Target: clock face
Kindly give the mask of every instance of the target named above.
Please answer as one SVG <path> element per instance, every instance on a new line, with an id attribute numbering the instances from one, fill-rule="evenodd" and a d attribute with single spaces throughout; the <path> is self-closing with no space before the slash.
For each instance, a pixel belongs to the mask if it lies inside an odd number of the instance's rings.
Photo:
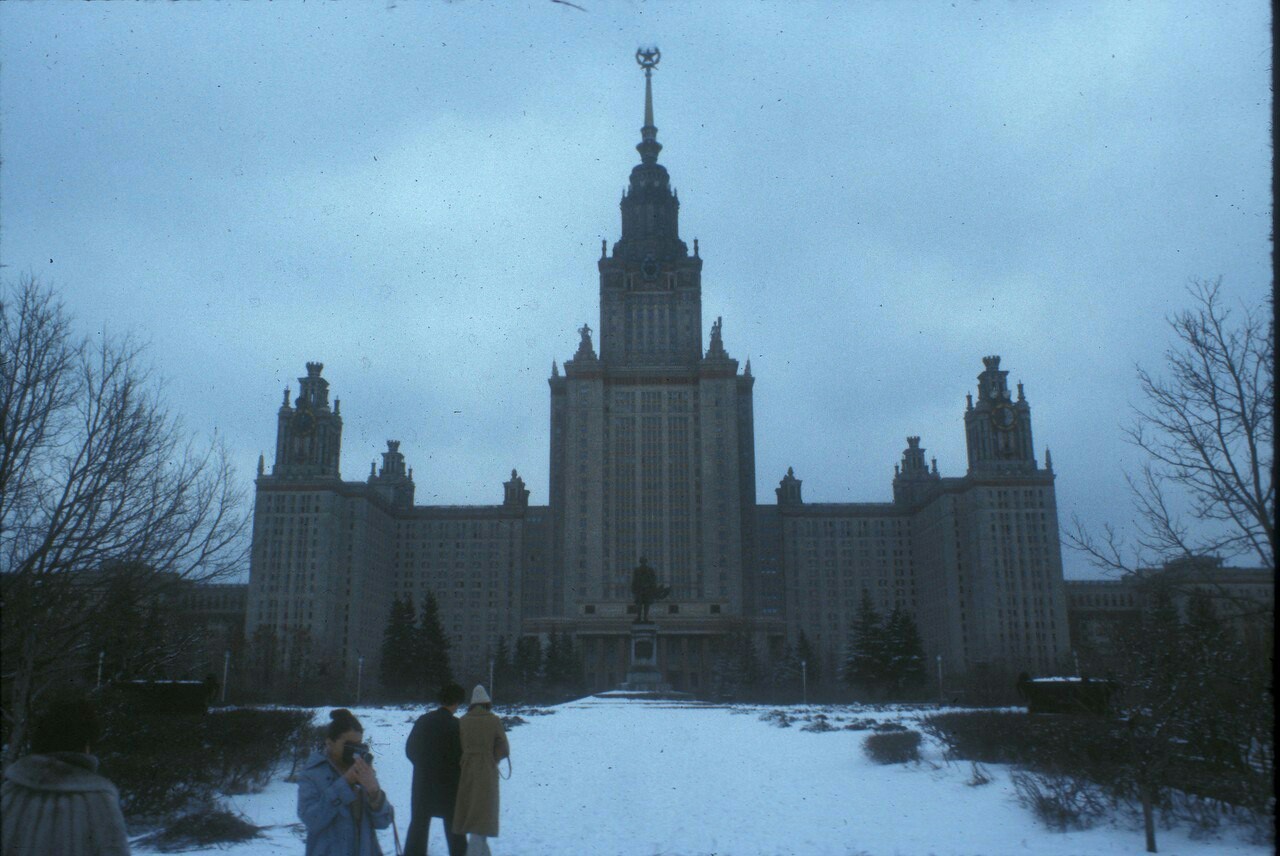
<path id="1" fill-rule="evenodd" d="M 1015 426 L 1017 419 L 1017 415 L 1013 408 L 1007 404 L 1003 404 L 998 406 L 992 411 L 991 418 L 995 428 L 1006 431 L 1011 429 Z"/>
<path id="2" fill-rule="evenodd" d="M 305 435 L 311 433 L 315 425 L 314 415 L 307 409 L 302 409 L 297 412 L 293 419 L 293 427 L 296 433 L 300 435 Z"/>

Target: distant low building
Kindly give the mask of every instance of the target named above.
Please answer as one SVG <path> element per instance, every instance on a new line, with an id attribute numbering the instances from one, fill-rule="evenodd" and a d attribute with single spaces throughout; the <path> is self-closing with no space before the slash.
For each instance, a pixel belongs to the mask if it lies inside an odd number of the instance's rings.
<path id="1" fill-rule="evenodd" d="M 1180 613 L 1185 615 L 1190 598 L 1197 592 L 1208 596 L 1215 612 L 1234 633 L 1251 648 L 1261 653 L 1270 652 L 1273 622 L 1275 578 L 1271 570 L 1259 567 L 1227 567 L 1218 557 L 1195 557 L 1173 561 L 1159 568 L 1144 568 L 1113 580 L 1066 580 L 1066 590 L 1072 643 L 1079 651 L 1102 655 L 1115 653 L 1125 628 L 1135 626 L 1157 587 L 1169 592 Z"/>

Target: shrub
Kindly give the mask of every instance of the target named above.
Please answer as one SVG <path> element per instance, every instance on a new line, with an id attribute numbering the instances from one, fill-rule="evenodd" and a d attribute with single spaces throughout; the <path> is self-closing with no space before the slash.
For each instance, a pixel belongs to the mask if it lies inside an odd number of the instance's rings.
<path id="1" fill-rule="evenodd" d="M 208 802 L 216 792 L 244 792 L 259 789 L 267 782 L 279 764 L 290 756 L 304 731 L 308 730 L 312 716 L 308 711 L 239 709 L 217 711 L 204 716 L 140 714 L 122 704 L 104 710 L 104 736 L 97 749 L 103 773 L 119 787 L 124 814 L 133 821 L 156 822 L 200 802 Z"/>
<path id="2" fill-rule="evenodd" d="M 209 805 L 184 815 L 157 832 L 147 836 L 138 842 L 162 852 L 180 852 L 186 850 L 247 841 L 260 837 L 260 828 L 250 823 L 242 817 L 216 805 Z"/>
<path id="3" fill-rule="evenodd" d="M 260 790 L 267 782 L 279 763 L 292 754 L 300 736 L 311 730 L 312 715 L 309 711 L 284 709 L 278 710 L 235 709 L 209 715 L 204 720 L 204 739 L 214 787 L 225 793 L 242 793 Z"/>
<path id="4" fill-rule="evenodd" d="M 980 764 L 976 762 L 971 762 L 971 778 L 965 783 L 972 787 L 976 787 L 989 784 L 993 779 L 989 771 Z"/>
<path id="5" fill-rule="evenodd" d="M 904 763 L 919 760 L 919 746 L 921 742 L 921 733 L 908 730 L 874 733 L 868 736 L 864 743 L 864 750 L 870 759 L 880 764 Z"/>
<path id="6" fill-rule="evenodd" d="M 809 723 L 802 727 L 801 731 L 819 733 L 841 730 L 838 727 L 831 724 L 826 716 L 822 714 L 817 714 Z"/>
<path id="7" fill-rule="evenodd" d="M 889 721 L 873 725 L 873 730 L 879 733 L 890 732 L 895 732 L 908 731 L 907 727 L 897 722 Z"/>
<path id="8" fill-rule="evenodd" d="M 878 725 L 878 720 L 864 718 L 862 719 L 856 719 L 843 726 L 844 729 L 853 731 L 860 730 L 870 730 L 874 728 Z"/>
<path id="9" fill-rule="evenodd" d="M 925 718 L 921 723 L 924 730 L 937 738 L 945 746 L 948 758 L 986 763 L 1014 764 L 1029 761 L 1034 740 L 1027 715 L 1020 712 L 980 711 L 976 712 L 944 713 Z"/>
<path id="10" fill-rule="evenodd" d="M 784 711 L 780 710 L 773 710 L 761 714 L 759 718 L 762 722 L 767 722 L 779 728 L 786 728 L 791 727 L 793 718 Z"/>
<path id="11" fill-rule="evenodd" d="M 1108 813 L 1108 801 L 1099 786 L 1086 780 L 1065 773 L 1039 773 L 1020 771 L 1013 774 L 1012 779 L 1020 802 L 1031 810 L 1049 828 L 1060 831 L 1089 829 Z"/>

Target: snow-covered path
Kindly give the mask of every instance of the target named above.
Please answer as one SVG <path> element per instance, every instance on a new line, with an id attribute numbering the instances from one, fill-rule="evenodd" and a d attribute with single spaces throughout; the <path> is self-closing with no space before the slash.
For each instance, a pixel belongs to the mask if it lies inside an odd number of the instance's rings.
<path id="1" fill-rule="evenodd" d="M 783 729 L 760 720 L 761 707 L 730 708 L 592 697 L 558 706 L 510 731 L 514 773 L 502 786 L 501 836 L 492 842 L 495 855 L 673 856 L 810 854 L 817 856 L 960 854 L 1074 856 L 1081 854 L 1140 854 L 1144 848 L 1140 829 L 1105 827 L 1070 833 L 1050 833 L 1016 802 L 1007 767 L 991 767 L 992 783 L 971 787 L 969 764 L 947 766 L 926 742 L 922 764 L 882 766 L 870 762 L 861 750 L 868 731 L 804 732 L 798 725 Z M 377 754 L 382 784 L 398 807 L 401 839 L 407 830 L 411 770 L 401 748 L 417 712 L 398 709 L 357 709 Z M 277 824 L 263 840 L 233 849 L 206 851 L 237 856 L 302 852 L 290 784 L 276 781 L 264 794 L 236 798 L 233 803 L 257 824 Z M 1192 841 L 1184 830 L 1160 830 L 1161 854 L 1263 856 L 1271 848 L 1249 845 L 1230 834 L 1212 841 Z M 844 708 L 792 709 L 792 713 L 825 711 L 835 723 L 862 715 Z M 908 722 L 916 713 L 867 711 L 864 715 Z M 438 822 L 432 830 L 429 852 L 446 853 Z M 390 831 L 382 838 L 386 853 L 395 853 Z"/>

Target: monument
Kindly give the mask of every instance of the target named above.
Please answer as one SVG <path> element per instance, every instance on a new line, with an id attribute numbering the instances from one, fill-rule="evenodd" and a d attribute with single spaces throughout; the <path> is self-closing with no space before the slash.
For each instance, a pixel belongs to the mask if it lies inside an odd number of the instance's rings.
<path id="1" fill-rule="evenodd" d="M 659 694 L 666 697 L 687 695 L 674 693 L 670 685 L 663 681 L 657 658 L 658 625 L 650 620 L 649 609 L 653 603 L 665 599 L 670 593 L 670 587 L 659 585 L 655 571 L 648 564 L 646 558 L 642 556 L 639 564 L 632 570 L 632 588 L 636 617 L 631 625 L 630 654 L 629 668 L 624 682 L 619 686 L 620 690 L 630 693 Z"/>

